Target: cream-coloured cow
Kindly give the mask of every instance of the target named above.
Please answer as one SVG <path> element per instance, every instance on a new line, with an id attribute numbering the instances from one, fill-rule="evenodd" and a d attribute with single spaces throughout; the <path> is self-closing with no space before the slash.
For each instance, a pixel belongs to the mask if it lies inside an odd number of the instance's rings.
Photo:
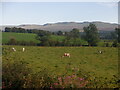
<path id="1" fill-rule="evenodd" d="M 23 48 L 22 50 L 24 53 L 25 49 L 25 48 Z"/>
<path id="2" fill-rule="evenodd" d="M 13 46 L 12 50 L 15 52 L 16 50 Z"/>

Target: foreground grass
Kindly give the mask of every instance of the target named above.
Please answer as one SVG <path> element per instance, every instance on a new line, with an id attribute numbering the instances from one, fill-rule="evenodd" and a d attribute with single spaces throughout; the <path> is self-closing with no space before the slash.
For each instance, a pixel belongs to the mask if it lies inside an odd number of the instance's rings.
<path id="1" fill-rule="evenodd" d="M 42 71 L 43 69 L 48 71 L 51 76 L 51 77 L 64 76 L 69 76 L 73 74 L 77 74 L 81 73 L 85 78 L 86 75 L 84 74 L 88 74 L 89 75 L 91 80 L 95 77 L 99 78 L 99 80 L 102 76 L 102 78 L 106 78 L 109 80 L 111 80 L 115 74 L 116 76 L 118 72 L 118 51 L 118 49 L 117 48 L 109 47 L 35 47 L 33 46 L 25 47 L 25 52 L 22 52 L 22 47 L 24 46 L 3 46 L 3 48 L 7 49 L 7 51 L 3 50 L 3 64 L 6 64 L 4 63 L 8 61 L 6 60 L 11 60 L 12 62 L 19 61 L 23 61 L 27 62 L 27 67 L 29 67 L 31 69 L 32 73 L 36 73 Z M 67 57 L 62 58 L 61 56 L 66 52 L 67 52 L 71 54 L 71 58 Z M 16 52 L 12 52 L 10 48 L 15 47 L 17 51 Z M 103 52 L 101 55 L 100 53 L 99 55 L 98 50 L 102 50 Z M 112 87 L 111 85 L 110 87 Z"/>

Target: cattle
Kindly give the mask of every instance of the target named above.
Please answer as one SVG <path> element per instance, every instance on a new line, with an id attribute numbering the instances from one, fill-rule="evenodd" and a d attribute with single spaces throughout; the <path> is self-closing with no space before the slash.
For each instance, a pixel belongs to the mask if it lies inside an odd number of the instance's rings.
<path id="1" fill-rule="evenodd" d="M 70 58 L 70 53 L 63 53 L 65 54 L 61 57 L 65 57 L 66 56 Z"/>
<path id="2" fill-rule="evenodd" d="M 102 54 L 102 51 L 100 50 L 99 49 L 98 53 Z"/>
<path id="3" fill-rule="evenodd" d="M 24 53 L 25 49 L 25 48 L 23 48 L 22 50 Z"/>
<path id="4" fill-rule="evenodd" d="M 15 52 L 16 50 L 13 46 L 12 50 Z"/>

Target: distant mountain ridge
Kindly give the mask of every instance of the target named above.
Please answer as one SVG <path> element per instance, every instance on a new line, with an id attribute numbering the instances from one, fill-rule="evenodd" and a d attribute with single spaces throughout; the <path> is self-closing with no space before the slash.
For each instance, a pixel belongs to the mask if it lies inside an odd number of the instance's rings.
<path id="1" fill-rule="evenodd" d="M 114 29 L 118 27 L 118 24 L 110 23 L 103 22 L 97 21 L 93 22 L 63 22 L 51 23 L 47 23 L 43 25 L 31 24 L 27 24 L 15 26 L 3 26 L 3 30 L 5 27 L 15 27 L 27 29 L 36 29 L 40 30 L 53 31 L 51 32 L 56 31 L 70 31 L 74 28 L 77 28 L 81 30 L 82 31 L 83 31 L 83 27 L 87 26 L 91 23 L 95 24 L 97 26 L 98 30 L 107 31 L 111 31 L 116 30 Z"/>

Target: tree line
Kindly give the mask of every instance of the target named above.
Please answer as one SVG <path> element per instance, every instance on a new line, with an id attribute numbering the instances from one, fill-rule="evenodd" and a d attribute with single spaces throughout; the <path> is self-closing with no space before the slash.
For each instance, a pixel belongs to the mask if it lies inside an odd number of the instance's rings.
<path id="1" fill-rule="evenodd" d="M 14 40 L 16 39 L 12 39 L 6 44 L 11 45 L 31 45 L 46 46 L 81 46 L 86 45 L 82 42 L 86 41 L 87 42 L 87 46 L 97 46 L 98 44 L 99 41 L 100 43 L 100 36 L 97 28 L 95 24 L 90 23 L 89 26 L 85 27 L 83 27 L 84 32 L 83 33 L 82 35 L 79 31 L 79 29 L 75 28 L 71 29 L 73 30 L 69 32 L 61 32 L 63 31 L 53 32 L 41 30 L 32 29 L 28 30 L 30 29 L 16 28 L 17 27 L 10 28 L 6 27 L 5 30 L 5 32 L 9 32 L 24 33 L 33 33 L 37 34 L 37 35 L 36 39 L 40 41 L 40 43 L 35 44 L 34 42 L 30 41 L 31 42 L 19 41 Z M 115 46 L 119 46 L 118 45 L 120 42 L 120 28 L 116 28 L 115 30 L 116 31 L 111 34 L 113 38 L 113 44 L 111 45 Z M 63 36 L 66 38 L 62 41 L 54 40 L 50 38 L 51 35 L 56 35 Z M 109 46 L 107 42 L 106 46 Z"/>

